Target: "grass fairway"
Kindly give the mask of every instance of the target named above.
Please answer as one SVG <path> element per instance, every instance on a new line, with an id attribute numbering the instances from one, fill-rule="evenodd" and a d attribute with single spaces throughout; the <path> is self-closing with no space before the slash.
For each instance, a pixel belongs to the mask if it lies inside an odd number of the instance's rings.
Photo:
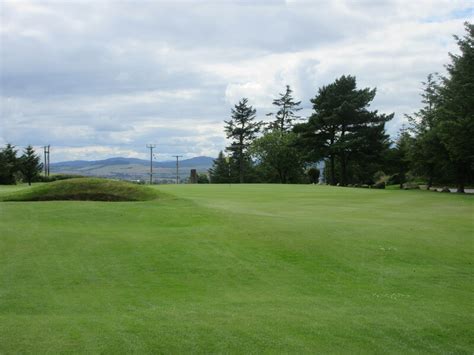
<path id="1" fill-rule="evenodd" d="M 86 352 L 95 353 L 187 353 L 192 352 L 259 353 L 348 352 L 371 353 L 473 353 L 473 283 L 474 199 L 470 196 L 414 191 L 391 191 L 310 186 L 252 185 L 185 185 L 160 187 L 162 199 L 144 202 L 96 202 L 84 201 L 0 202 L 0 353 Z M 1 187 L 0 194 L 8 194 L 10 189 Z"/>

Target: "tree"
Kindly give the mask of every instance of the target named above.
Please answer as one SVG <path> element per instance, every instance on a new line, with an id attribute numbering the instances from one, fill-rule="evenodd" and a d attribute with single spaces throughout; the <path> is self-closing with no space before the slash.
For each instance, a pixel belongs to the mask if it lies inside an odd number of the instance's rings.
<path id="1" fill-rule="evenodd" d="M 243 183 L 245 179 L 246 170 L 251 164 L 248 152 L 248 148 L 251 143 L 256 137 L 262 124 L 261 122 L 255 122 L 256 115 L 256 111 L 252 106 L 248 105 L 248 98 L 244 98 L 231 110 L 231 120 L 225 121 L 225 131 L 228 139 L 231 139 L 231 145 L 225 149 L 233 153 L 232 155 L 238 166 L 239 178 L 240 183 Z"/>
<path id="2" fill-rule="evenodd" d="M 19 168 L 18 164 L 17 151 L 13 145 L 8 143 L 5 148 L 0 151 L 0 184 L 15 184 Z"/>
<path id="3" fill-rule="evenodd" d="M 298 136 L 292 132 L 285 132 L 278 130 L 274 130 L 255 140 L 251 149 L 252 154 L 256 159 L 267 178 L 272 182 L 272 176 L 276 176 L 278 182 L 282 183 L 297 182 L 303 173 L 303 161 L 300 153 L 295 144 Z"/>
<path id="4" fill-rule="evenodd" d="M 434 179 L 445 182 L 456 181 L 458 192 L 464 192 L 464 187 L 467 181 L 473 181 L 474 163 L 474 150 L 472 140 L 474 133 L 474 25 L 465 22 L 466 34 L 463 38 L 454 36 L 462 53 L 458 55 L 450 54 L 451 63 L 447 65 L 447 76 L 441 77 L 437 82 L 430 73 L 422 95 L 425 106 L 409 118 L 415 138 L 412 151 L 413 166 L 416 172 L 428 178 L 428 186 L 432 184 Z"/>
<path id="5" fill-rule="evenodd" d="M 440 139 L 447 151 L 450 159 L 456 170 L 456 176 L 458 192 L 464 192 L 464 188 L 467 178 L 472 175 L 474 168 L 474 146 L 473 142 L 474 132 L 474 25 L 466 22 L 465 27 L 467 34 L 463 37 L 454 36 L 461 52 L 458 56 L 450 53 L 451 63 L 447 65 L 448 75 L 442 79 L 442 84 L 440 88 L 440 97 L 441 99 L 438 110 L 438 130 Z"/>
<path id="6" fill-rule="evenodd" d="M 210 178 L 212 183 L 227 183 L 232 182 L 231 172 L 231 168 L 230 159 L 225 157 L 223 152 L 220 150 L 218 157 L 213 162 L 213 166 L 209 170 Z"/>
<path id="7" fill-rule="evenodd" d="M 295 130 L 300 136 L 300 144 L 307 153 L 307 159 L 317 161 L 328 158 L 329 168 L 329 181 L 333 185 L 339 182 L 343 185 L 354 179 L 372 178 L 373 174 L 379 168 L 376 163 L 382 160 L 382 154 L 388 145 L 388 136 L 385 132 L 385 122 L 391 119 L 393 115 L 380 114 L 376 111 L 369 111 L 368 107 L 375 97 L 376 90 L 367 88 L 363 89 L 356 89 L 356 77 L 343 75 L 334 82 L 319 89 L 318 93 L 312 100 L 314 112 L 306 123 L 296 125 Z"/>
<path id="8" fill-rule="evenodd" d="M 269 128 L 273 130 L 285 131 L 289 131 L 293 126 L 293 121 L 299 117 L 295 113 L 301 110 L 299 106 L 302 102 L 300 101 L 295 102 L 292 96 L 292 91 L 289 85 L 286 86 L 286 91 L 284 94 L 280 93 L 279 98 L 273 100 L 273 105 L 277 107 L 277 112 L 267 114 L 267 116 L 274 116 L 275 120 L 269 124 Z"/>
<path id="9" fill-rule="evenodd" d="M 429 74 L 426 82 L 423 82 L 422 102 L 424 106 L 412 115 L 406 115 L 410 124 L 410 130 L 414 137 L 411 147 L 410 154 L 410 159 L 412 162 L 412 167 L 414 172 L 419 175 L 427 178 L 428 187 L 431 187 L 435 179 L 440 178 L 448 165 L 449 158 L 447 152 L 440 139 L 437 127 L 439 105 L 441 100 L 440 95 L 440 86 L 434 74 Z"/>
<path id="10" fill-rule="evenodd" d="M 395 146 L 395 164 L 399 182 L 399 187 L 403 189 L 403 183 L 407 182 L 406 181 L 406 176 L 409 170 L 411 161 L 410 158 L 410 154 L 412 147 L 413 140 L 409 133 L 406 129 L 402 128 L 396 141 Z"/>
<path id="11" fill-rule="evenodd" d="M 25 149 L 23 154 L 19 160 L 20 169 L 25 179 L 30 186 L 33 180 L 40 175 L 43 165 L 40 161 L 40 157 L 35 153 L 35 151 L 31 145 L 28 145 Z"/>
<path id="12" fill-rule="evenodd" d="M 207 174 L 203 173 L 199 173 L 198 175 L 197 182 L 199 184 L 209 184 L 209 178 Z"/>

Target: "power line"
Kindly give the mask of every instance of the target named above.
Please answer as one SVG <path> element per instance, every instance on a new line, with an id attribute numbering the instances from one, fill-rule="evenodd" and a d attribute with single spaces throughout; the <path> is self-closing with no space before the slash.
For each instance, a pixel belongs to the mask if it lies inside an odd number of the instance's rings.
<path id="1" fill-rule="evenodd" d="M 176 157 L 176 184 L 179 184 L 179 158 L 184 156 L 180 155 L 175 155 L 172 157 Z"/>
<path id="2" fill-rule="evenodd" d="M 150 184 L 151 185 L 153 181 L 153 150 L 156 146 L 156 144 L 147 144 L 146 147 L 150 149 Z"/>

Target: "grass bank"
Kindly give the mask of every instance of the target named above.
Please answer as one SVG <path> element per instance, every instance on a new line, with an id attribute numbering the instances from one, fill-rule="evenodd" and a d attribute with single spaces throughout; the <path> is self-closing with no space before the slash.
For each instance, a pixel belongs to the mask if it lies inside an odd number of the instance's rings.
<path id="1" fill-rule="evenodd" d="M 41 201 L 64 200 L 116 201 L 142 201 L 155 199 L 158 195 L 156 191 L 148 187 L 134 184 L 129 182 L 95 178 L 74 178 L 72 179 L 62 180 L 36 185 L 32 187 L 15 188 L 8 194 L 0 195 L 0 200 L 7 201 Z"/>

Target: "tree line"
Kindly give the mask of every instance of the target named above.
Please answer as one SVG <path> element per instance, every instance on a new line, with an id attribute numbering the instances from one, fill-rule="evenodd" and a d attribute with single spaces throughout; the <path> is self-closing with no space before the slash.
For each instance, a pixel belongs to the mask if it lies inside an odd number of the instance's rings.
<path id="1" fill-rule="evenodd" d="M 295 99 L 290 86 L 273 101 L 274 112 L 267 114 L 274 119 L 269 122 L 257 121 L 255 108 L 250 105 L 247 98 L 242 99 L 231 109 L 231 118 L 225 121 L 225 133 L 231 144 L 226 147 L 227 156 L 222 150 L 209 171 L 212 183 L 245 182 L 292 183 L 315 182 L 318 176 L 317 164 L 324 164 L 324 178 L 330 185 L 370 185 L 383 188 L 387 184 L 425 183 L 429 186 L 436 184 L 456 184 L 459 192 L 464 192 L 465 184 L 473 184 L 474 158 L 473 147 L 474 127 L 474 25 L 465 22 L 466 34 L 462 37 L 454 36 L 460 50 L 460 55 L 450 54 L 451 62 L 446 65 L 447 75 L 429 74 L 422 93 L 423 108 L 407 117 L 409 125 L 401 129 L 397 137 L 391 140 L 384 126 L 395 114 L 383 114 L 369 107 L 376 96 L 376 88 L 357 88 L 356 77 L 345 74 L 333 82 L 320 88 L 312 100 L 312 114 L 302 122 L 298 114 L 301 109 L 301 102 Z"/>
<path id="2" fill-rule="evenodd" d="M 0 184 L 15 184 L 19 181 L 23 181 L 31 185 L 32 182 L 37 181 L 44 165 L 40 162 L 40 158 L 36 153 L 33 147 L 29 145 L 25 148 L 22 155 L 18 157 L 18 150 L 11 144 L 7 144 L 4 148 L 0 150 Z"/>

